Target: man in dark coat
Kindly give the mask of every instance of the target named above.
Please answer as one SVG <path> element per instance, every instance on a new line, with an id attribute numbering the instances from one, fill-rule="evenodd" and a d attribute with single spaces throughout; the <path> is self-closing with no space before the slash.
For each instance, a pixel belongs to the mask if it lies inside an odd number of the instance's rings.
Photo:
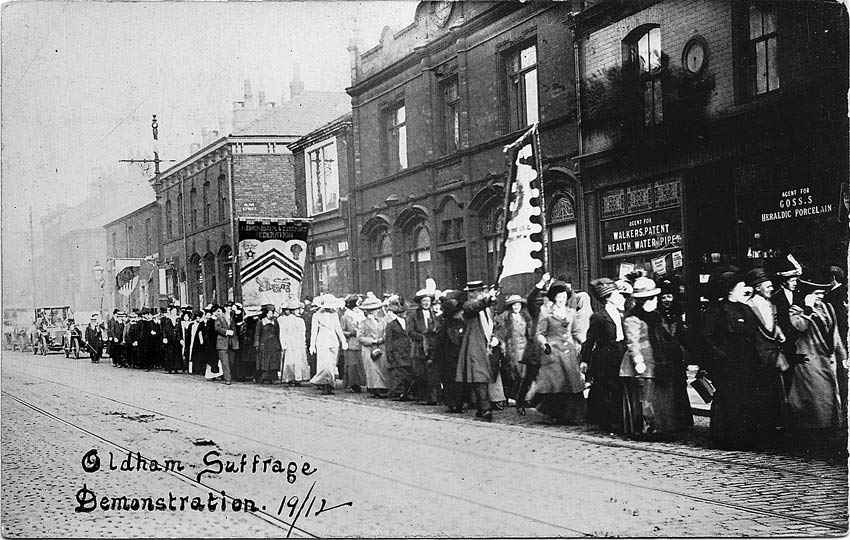
<path id="1" fill-rule="evenodd" d="M 213 379 L 219 378 L 222 374 L 219 367 L 219 360 L 217 346 L 217 333 L 215 327 L 214 305 L 210 304 L 204 308 L 203 343 L 202 350 L 205 364 L 209 366 L 213 375 L 217 375 Z"/>
<path id="2" fill-rule="evenodd" d="M 385 348 L 390 382 L 389 395 L 396 398 L 400 401 L 409 401 L 412 388 L 415 379 L 413 369 L 412 360 L 410 356 L 411 341 L 407 333 L 407 321 L 404 316 L 406 309 L 401 301 L 390 301 L 386 307 L 388 314 L 388 322 L 385 329 Z"/>
<path id="3" fill-rule="evenodd" d="M 99 323 L 99 318 L 97 314 L 93 314 L 90 321 L 85 330 L 84 339 L 86 344 L 86 348 L 89 352 L 92 363 L 99 363 L 103 346 L 102 335 L 102 329 Z"/>
<path id="4" fill-rule="evenodd" d="M 233 349 L 234 355 L 234 360 L 231 369 L 232 379 L 238 381 L 244 380 L 245 374 L 243 355 L 243 342 L 246 330 L 245 325 L 245 314 L 241 304 L 230 301 L 225 304 L 226 311 L 229 315 L 231 323 L 231 328 L 235 333 L 236 345 Z"/>
<path id="5" fill-rule="evenodd" d="M 136 368 L 140 367 L 140 329 L 139 310 L 134 308 L 129 319 L 124 327 L 123 343 L 125 367 Z"/>
<path id="6" fill-rule="evenodd" d="M 463 314 L 465 322 L 465 330 L 458 361 L 456 376 L 456 382 L 461 383 L 471 390 L 475 398 L 477 412 L 476 416 L 486 421 L 493 421 L 488 390 L 489 383 L 493 382 L 495 376 L 490 356 L 493 343 L 493 331 L 494 319 L 491 307 L 499 291 L 493 288 L 486 290 L 482 281 L 472 281 L 467 284 L 466 290 L 472 298 L 463 304 Z"/>
<path id="7" fill-rule="evenodd" d="M 121 311 L 117 309 L 113 311 L 113 315 L 108 324 L 108 338 L 109 340 L 108 351 L 114 367 L 122 367 L 125 363 L 123 356 L 123 337 L 125 322 L 125 314 Z"/>
<path id="8" fill-rule="evenodd" d="M 441 320 L 437 333 L 432 357 L 439 373 L 443 389 L 443 401 L 449 407 L 448 412 L 455 413 L 463 412 L 463 402 L 462 385 L 456 382 L 457 365 L 465 328 L 465 323 L 462 312 L 462 306 L 464 299 L 464 295 L 462 291 L 453 290 L 446 293 L 441 302 L 442 310 Z"/>
<path id="9" fill-rule="evenodd" d="M 236 351 L 239 350 L 239 340 L 234 322 L 229 315 L 230 309 L 226 310 L 220 306 L 213 306 L 213 314 L 215 318 L 214 326 L 216 334 L 216 347 L 217 355 L 223 371 L 223 377 L 225 385 L 230 385 L 232 381 L 232 376 L 231 367 L 234 366 L 236 358 Z"/>
<path id="10" fill-rule="evenodd" d="M 141 310 L 142 319 L 139 325 L 139 360 L 141 365 L 148 371 L 154 368 L 159 362 L 160 336 L 159 328 L 153 319 L 152 312 L 148 307 Z"/>
<path id="11" fill-rule="evenodd" d="M 803 307 L 803 296 L 797 290 L 799 277 L 802 273 L 802 268 L 790 253 L 786 259 L 781 261 L 774 272 L 778 282 L 778 286 L 770 298 L 777 309 L 777 322 L 785 338 L 783 350 L 788 361 L 794 363 L 797 356 L 796 347 L 798 332 L 791 323 L 790 316 L 790 309 L 792 305 Z M 790 388 L 793 376 L 793 369 L 788 369 L 782 373 L 786 393 Z"/>
<path id="12" fill-rule="evenodd" d="M 622 325 L 625 300 L 613 280 L 606 278 L 599 278 L 590 283 L 594 296 L 605 306 L 591 315 L 586 340 L 581 348 L 581 369 L 587 372 L 592 383 L 588 397 L 588 417 L 590 423 L 599 425 L 602 429 L 623 432 L 622 415 L 622 387 L 619 376 L 620 365 L 625 352 L 625 338 Z"/>

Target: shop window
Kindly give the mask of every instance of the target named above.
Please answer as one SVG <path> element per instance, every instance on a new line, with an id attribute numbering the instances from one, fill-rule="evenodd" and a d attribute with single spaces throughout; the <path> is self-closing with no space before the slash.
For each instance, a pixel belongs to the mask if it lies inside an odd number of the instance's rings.
<path id="1" fill-rule="evenodd" d="M 431 277 L 432 267 L 431 262 L 430 235 L 427 228 L 420 226 L 412 229 L 410 240 L 409 260 L 410 278 L 415 290 L 422 287 L 426 278 Z"/>
<path id="2" fill-rule="evenodd" d="M 646 183 L 635 186 L 631 186 L 626 189 L 627 209 L 627 213 L 635 213 L 643 211 L 651 210 L 653 206 L 652 193 L 653 195 L 652 184 Z"/>
<path id="3" fill-rule="evenodd" d="M 537 78 L 537 52 L 536 43 L 529 43 L 516 48 L 508 52 L 505 58 L 506 74 L 507 74 L 509 125 L 511 131 L 517 130 L 537 122 L 539 117 L 539 108 Z"/>
<path id="4" fill-rule="evenodd" d="M 660 28 L 656 26 L 639 30 L 636 35 L 631 36 L 625 43 L 628 53 L 628 59 L 637 76 L 643 95 L 643 126 L 648 127 L 658 125 L 663 121 L 663 100 L 661 79 L 662 71 L 662 56 Z"/>
<path id="5" fill-rule="evenodd" d="M 615 189 L 603 193 L 600 198 L 601 204 L 601 217 L 604 218 L 612 217 L 622 215 L 625 213 L 625 189 Z"/>
<path id="6" fill-rule="evenodd" d="M 749 50 L 752 78 L 751 87 L 753 95 L 760 95 L 779 89 L 779 78 L 777 62 L 777 13 L 775 9 L 765 8 L 752 5 L 749 9 Z"/>
<path id="7" fill-rule="evenodd" d="M 339 205 L 339 183 L 336 142 L 332 140 L 331 142 L 307 150 L 305 154 L 308 188 L 308 195 L 309 215 L 314 215 L 337 209 Z"/>
<path id="8" fill-rule="evenodd" d="M 443 109 L 443 151 L 447 154 L 455 152 L 459 148 L 460 140 L 459 104 L 458 81 L 457 77 L 453 77 L 442 83 Z"/>
<path id="9" fill-rule="evenodd" d="M 407 149 L 406 110 L 404 104 L 401 103 L 386 110 L 384 114 L 385 129 L 384 134 L 384 139 L 385 173 L 392 174 L 398 172 L 408 167 Z"/>

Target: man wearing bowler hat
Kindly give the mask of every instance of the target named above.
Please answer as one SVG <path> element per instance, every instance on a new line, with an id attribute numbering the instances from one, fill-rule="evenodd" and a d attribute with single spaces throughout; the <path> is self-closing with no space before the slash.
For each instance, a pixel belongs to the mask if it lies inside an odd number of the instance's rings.
<path id="1" fill-rule="evenodd" d="M 457 366 L 456 382 L 464 384 L 467 388 L 471 388 L 475 397 L 477 411 L 476 416 L 486 421 L 492 421 L 488 385 L 496 379 L 491 364 L 490 360 L 491 348 L 498 343 L 493 333 L 493 316 L 491 307 L 498 293 L 496 289 L 486 290 L 482 281 L 470 281 L 464 290 L 468 292 L 469 300 L 463 304 L 463 316 L 466 325 Z"/>

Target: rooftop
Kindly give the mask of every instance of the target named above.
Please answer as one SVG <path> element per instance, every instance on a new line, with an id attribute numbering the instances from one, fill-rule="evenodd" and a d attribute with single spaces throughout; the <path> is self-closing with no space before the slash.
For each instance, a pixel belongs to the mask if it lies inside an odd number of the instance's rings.
<path id="1" fill-rule="evenodd" d="M 304 91 L 291 100 L 280 105 L 264 116 L 245 128 L 232 135 L 239 136 L 295 136 L 300 137 L 329 122 L 351 111 L 351 98 L 344 92 L 310 91 Z"/>

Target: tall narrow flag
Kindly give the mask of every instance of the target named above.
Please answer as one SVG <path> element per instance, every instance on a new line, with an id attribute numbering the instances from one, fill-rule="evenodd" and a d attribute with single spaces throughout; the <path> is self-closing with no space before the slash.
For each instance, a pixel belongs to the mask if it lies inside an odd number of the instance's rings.
<path id="1" fill-rule="evenodd" d="M 538 171 L 539 167 L 539 157 L 537 145 L 537 126 L 536 124 L 515 142 L 505 148 L 510 162 L 506 199 L 507 216 L 502 265 L 499 281 L 509 276 L 528 273 L 532 273 L 543 265 L 542 256 L 543 244 L 536 239 L 532 239 L 532 235 L 540 236 L 542 232 L 541 185 Z"/>

